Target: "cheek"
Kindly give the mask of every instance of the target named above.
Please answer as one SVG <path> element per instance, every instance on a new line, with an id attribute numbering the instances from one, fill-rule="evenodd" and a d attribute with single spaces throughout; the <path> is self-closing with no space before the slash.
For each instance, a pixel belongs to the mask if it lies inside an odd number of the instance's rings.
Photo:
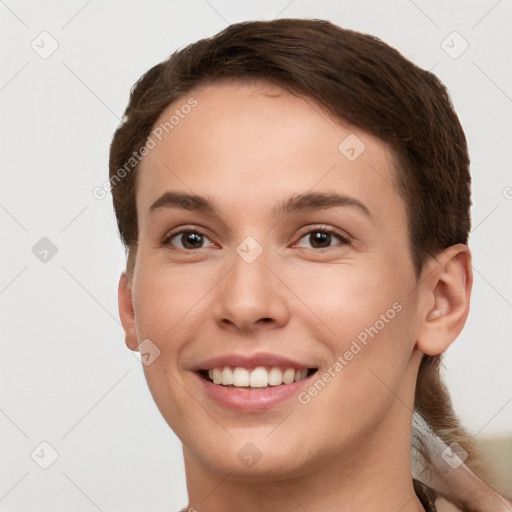
<path id="1" fill-rule="evenodd" d="M 352 400 L 355 396 L 362 399 L 365 395 L 365 404 L 369 400 L 378 399 L 373 392 L 385 390 L 386 385 L 393 389 L 398 388 L 408 363 L 413 347 L 413 320 L 411 299 L 407 297 L 407 287 L 403 276 L 399 280 L 396 275 L 388 277 L 378 269 L 359 269 L 355 266 L 344 268 L 338 267 L 324 274 L 318 274 L 315 279 L 316 290 L 311 290 L 311 276 L 299 284 L 306 294 L 303 299 L 315 317 L 321 320 L 322 332 L 328 333 L 322 340 L 331 355 L 331 363 L 327 370 L 338 377 L 331 380 L 338 382 L 332 388 L 338 388 L 338 399 L 345 400 L 357 406 L 357 400 Z"/>
<path id="2" fill-rule="evenodd" d="M 295 293 L 308 307 L 311 313 L 321 320 L 334 339 L 342 343 L 359 337 L 362 341 L 372 333 L 376 335 L 375 329 L 380 333 L 388 328 L 400 314 L 405 295 L 402 290 L 404 287 L 401 281 L 374 267 L 355 265 L 332 265 L 321 268 L 313 275 L 311 271 L 298 273 L 293 279 Z"/>
<path id="3" fill-rule="evenodd" d="M 190 326 L 198 324 L 194 317 L 197 306 L 205 292 L 198 286 L 191 285 L 192 280 L 175 269 L 166 269 L 152 264 L 141 257 L 138 262 L 139 266 L 133 285 L 133 301 L 139 341 L 148 340 L 155 356 L 151 363 L 143 366 L 145 377 L 153 399 L 160 412 L 171 428 L 181 436 L 185 436 L 187 430 L 194 431 L 186 412 L 190 407 L 190 397 L 183 390 L 183 384 L 179 366 L 180 357 Z"/>
<path id="4" fill-rule="evenodd" d="M 304 405 L 304 421 L 308 421 L 312 431 L 322 432 L 321 438 L 330 439 L 333 447 L 341 447 L 359 441 L 363 443 L 365 437 L 376 427 L 392 406 L 397 396 L 401 396 L 401 389 L 407 370 L 412 349 L 412 323 L 408 304 L 392 289 L 370 285 L 352 288 L 348 279 L 337 291 L 331 290 L 316 301 L 316 312 L 334 333 L 323 339 L 331 355 L 331 363 L 318 374 L 316 379 L 300 398 L 300 403 Z"/>
<path id="5" fill-rule="evenodd" d="M 134 283 L 133 300 L 139 338 L 149 338 L 162 349 L 175 345 L 171 342 L 183 336 L 183 330 L 193 321 L 205 300 L 207 292 L 213 285 L 204 273 L 200 274 L 192 269 L 185 270 L 174 268 L 144 266 L 143 261 Z"/>

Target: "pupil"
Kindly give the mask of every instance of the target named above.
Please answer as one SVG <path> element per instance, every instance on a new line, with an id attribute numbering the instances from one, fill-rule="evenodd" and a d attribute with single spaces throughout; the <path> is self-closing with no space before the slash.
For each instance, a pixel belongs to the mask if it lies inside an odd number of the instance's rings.
<path id="1" fill-rule="evenodd" d="M 327 241 L 327 247 L 329 244 L 331 235 L 328 233 L 319 231 L 315 231 L 313 236 L 314 244 L 312 245 L 319 244 L 325 244 Z"/>
<path id="2" fill-rule="evenodd" d="M 185 247 L 190 246 L 192 246 L 192 248 L 196 248 L 198 244 L 200 248 L 202 241 L 202 235 L 198 235 L 197 233 L 190 233 L 186 234 L 182 234 L 182 242 Z"/>

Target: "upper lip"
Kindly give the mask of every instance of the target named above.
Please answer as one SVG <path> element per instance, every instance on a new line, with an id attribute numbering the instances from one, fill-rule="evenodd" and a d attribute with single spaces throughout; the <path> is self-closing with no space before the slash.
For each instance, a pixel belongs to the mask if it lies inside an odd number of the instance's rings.
<path id="1" fill-rule="evenodd" d="M 194 369 L 195 371 L 208 370 L 213 368 L 226 366 L 231 367 L 236 367 L 251 368 L 257 366 L 282 367 L 287 368 L 302 369 L 315 368 L 317 366 L 305 364 L 299 362 L 277 354 L 259 352 L 254 354 L 230 354 L 214 357 L 206 360 L 198 364 Z"/>

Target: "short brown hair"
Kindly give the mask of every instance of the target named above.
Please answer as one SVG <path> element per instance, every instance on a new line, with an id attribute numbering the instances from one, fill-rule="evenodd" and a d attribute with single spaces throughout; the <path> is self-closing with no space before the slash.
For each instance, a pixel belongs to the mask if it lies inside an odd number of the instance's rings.
<path id="1" fill-rule="evenodd" d="M 391 146 L 396 156 L 398 184 L 407 208 L 411 254 L 418 275 L 428 257 L 455 243 L 466 243 L 470 227 L 470 185 L 469 160 L 465 136 L 446 89 L 435 75 L 418 67 L 376 37 L 341 28 L 325 20 L 279 19 L 271 21 L 257 21 L 238 23 L 228 27 L 214 37 L 203 39 L 177 51 L 168 58 L 145 73 L 133 87 L 124 120 L 114 135 L 110 156 L 110 177 L 119 230 L 124 244 L 130 252 L 135 252 L 138 232 L 135 195 L 136 165 L 121 181 L 116 174 L 145 143 L 158 117 L 169 104 L 198 87 L 223 80 L 265 80 L 278 85 L 292 93 L 312 98 L 342 122 L 347 121 L 381 138 Z M 135 262 L 132 253 L 129 266 Z"/>
<path id="2" fill-rule="evenodd" d="M 133 87 L 124 119 L 113 137 L 110 155 L 110 174 L 115 212 L 121 237 L 129 254 L 127 269 L 129 277 L 134 268 L 138 233 L 136 202 L 136 182 L 137 160 L 122 180 L 112 181 L 146 142 L 159 116 L 169 104 L 189 94 L 196 88 L 227 80 L 247 82 L 262 80 L 279 86 L 291 93 L 313 99 L 335 118 L 361 128 L 387 142 L 392 149 L 396 162 L 396 183 L 405 203 L 408 216 L 411 255 L 418 277 L 428 258 L 457 243 L 467 243 L 470 226 L 470 182 L 468 149 L 464 133 L 445 87 L 435 75 L 418 67 L 394 49 L 375 37 L 339 27 L 326 20 L 308 19 L 278 19 L 271 21 L 250 21 L 231 25 L 213 37 L 200 40 L 177 51 L 145 73 Z M 448 393 L 438 374 L 441 356 L 424 356 L 417 380 L 415 407 L 447 445 L 456 440 L 469 454 L 468 465 L 476 470 L 480 464 L 468 435 L 454 415 Z"/>

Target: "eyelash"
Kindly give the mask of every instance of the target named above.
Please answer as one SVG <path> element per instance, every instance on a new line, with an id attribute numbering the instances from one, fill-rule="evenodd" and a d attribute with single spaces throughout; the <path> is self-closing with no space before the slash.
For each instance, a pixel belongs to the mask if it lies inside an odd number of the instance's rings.
<path id="1" fill-rule="evenodd" d="M 334 236 L 340 240 L 340 245 L 350 245 L 350 238 L 344 233 L 324 225 L 320 225 L 312 228 L 308 228 L 308 231 L 303 232 L 299 239 L 300 242 L 305 236 L 315 232 L 327 233 Z M 169 233 L 162 242 L 162 246 L 171 246 L 173 250 L 179 250 L 188 252 L 192 252 L 196 250 L 204 249 L 205 248 L 189 249 L 172 246 L 170 243 L 172 239 L 179 235 L 186 233 L 193 233 L 208 238 L 202 231 L 194 228 L 190 228 L 188 229 L 182 229 L 177 232 Z M 310 249 L 317 251 L 323 251 L 330 250 L 335 246 L 331 246 L 323 248 L 315 248 L 311 247 Z"/>

